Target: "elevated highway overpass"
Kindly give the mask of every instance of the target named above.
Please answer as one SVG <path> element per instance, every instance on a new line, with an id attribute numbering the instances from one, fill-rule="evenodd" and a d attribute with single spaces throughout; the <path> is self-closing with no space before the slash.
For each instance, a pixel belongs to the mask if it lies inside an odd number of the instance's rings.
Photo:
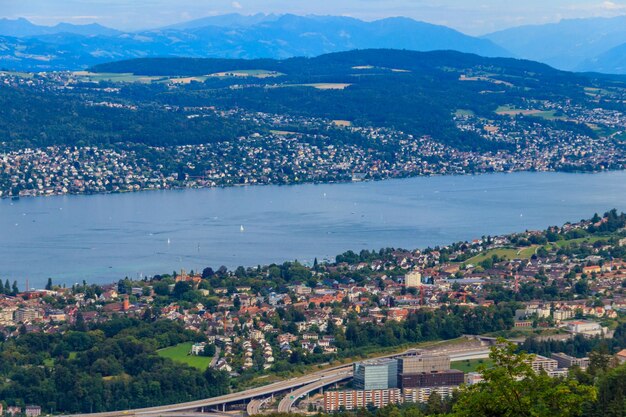
<path id="1" fill-rule="evenodd" d="M 290 410 L 298 399 L 309 393 L 329 385 L 349 379 L 351 375 L 353 362 L 344 365 L 316 372 L 300 377 L 294 378 L 239 392 L 211 398 L 182 403 L 145 408 L 86 414 L 67 415 L 63 417 L 173 417 L 173 413 L 178 417 L 201 417 L 197 414 L 214 414 L 208 417 L 219 417 L 219 408 L 224 411 L 227 404 L 242 403 L 262 399 L 293 390 L 298 390 L 293 394 L 287 396 L 288 400 L 292 395 L 294 401 L 285 401 L 280 409 Z M 457 361 L 487 358 L 489 354 L 489 348 L 442 352 L 441 353 L 450 356 L 451 361 Z M 411 349 L 401 353 L 379 356 L 385 358 L 402 356 L 415 350 Z M 252 406 L 253 413 L 257 414 L 262 404 L 256 403 Z"/>

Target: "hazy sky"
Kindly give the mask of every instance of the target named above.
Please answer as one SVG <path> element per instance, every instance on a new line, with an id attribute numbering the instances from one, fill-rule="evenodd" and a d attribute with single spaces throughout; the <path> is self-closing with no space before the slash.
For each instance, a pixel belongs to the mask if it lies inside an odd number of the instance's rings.
<path id="1" fill-rule="evenodd" d="M 626 14 L 626 0 L 460 0 L 0 0 L 0 17 L 14 18 L 25 17 L 39 24 L 52 24 L 62 21 L 77 23 L 90 23 L 96 21 L 105 25 L 121 29 L 136 29 L 156 27 L 204 16 L 236 12 L 244 14 L 263 13 L 325 14 L 354 16 L 368 20 L 391 16 L 406 16 L 433 23 L 448 25 L 467 33 L 480 34 L 508 27 L 524 24 L 554 22 L 564 18 L 600 16 L 613 16 Z"/>

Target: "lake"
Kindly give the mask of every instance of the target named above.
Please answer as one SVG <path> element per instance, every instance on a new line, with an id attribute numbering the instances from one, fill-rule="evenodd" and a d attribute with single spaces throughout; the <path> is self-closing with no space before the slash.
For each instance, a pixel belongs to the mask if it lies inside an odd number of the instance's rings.
<path id="1" fill-rule="evenodd" d="M 219 189 L 177 190 L 89 196 L 64 196 L 0 201 L 0 279 L 17 280 L 22 289 L 28 277 L 31 287 L 41 288 L 49 276 L 56 283 L 109 283 L 127 276 L 133 278 L 179 270 L 200 270 L 207 266 L 253 266 L 296 259 L 302 262 L 329 259 L 347 250 L 376 249 L 384 247 L 421 248 L 491 235 L 534 229 L 576 221 L 611 209 L 626 210 L 626 171 L 596 174 L 523 173 L 470 176 L 428 177 L 360 183 L 313 185 L 241 187 Z"/>

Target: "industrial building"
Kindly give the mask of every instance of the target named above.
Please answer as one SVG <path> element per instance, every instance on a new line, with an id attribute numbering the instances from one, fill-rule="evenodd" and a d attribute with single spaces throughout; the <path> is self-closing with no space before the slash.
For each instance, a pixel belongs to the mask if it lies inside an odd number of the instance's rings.
<path id="1" fill-rule="evenodd" d="M 368 391 L 375 390 L 382 390 L 398 387 L 398 361 L 395 359 L 375 359 L 354 364 L 353 371 L 354 370 L 353 384 L 355 389 Z"/>
<path id="2" fill-rule="evenodd" d="M 398 370 L 399 374 L 412 374 L 426 372 L 432 372 L 448 370 L 450 369 L 450 358 L 446 355 L 429 355 L 415 354 L 408 356 L 402 357 L 398 359 Z"/>
<path id="3" fill-rule="evenodd" d="M 464 383 L 464 372 L 457 370 L 449 370 L 430 372 L 425 372 L 413 374 L 403 374 L 399 376 L 400 386 L 403 389 L 416 388 L 450 386 L 457 386 Z"/>

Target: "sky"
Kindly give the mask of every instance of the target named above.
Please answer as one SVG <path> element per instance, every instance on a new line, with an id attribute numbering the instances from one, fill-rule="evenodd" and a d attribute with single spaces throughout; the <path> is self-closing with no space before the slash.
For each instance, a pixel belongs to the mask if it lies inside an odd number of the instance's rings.
<path id="1" fill-rule="evenodd" d="M 122 30 L 134 30 L 158 27 L 206 16 L 230 13 L 252 14 L 259 13 L 281 13 L 332 15 L 344 15 L 369 20 L 393 16 L 405 16 L 432 23 L 446 25 L 472 35 L 479 35 L 514 26 L 555 22 L 565 18 L 610 17 L 626 14 L 626 0 L 417 0 L 0 0 L 0 17 L 11 18 L 24 17 L 38 24 L 52 25 L 62 21 L 79 24 L 96 22 Z"/>

